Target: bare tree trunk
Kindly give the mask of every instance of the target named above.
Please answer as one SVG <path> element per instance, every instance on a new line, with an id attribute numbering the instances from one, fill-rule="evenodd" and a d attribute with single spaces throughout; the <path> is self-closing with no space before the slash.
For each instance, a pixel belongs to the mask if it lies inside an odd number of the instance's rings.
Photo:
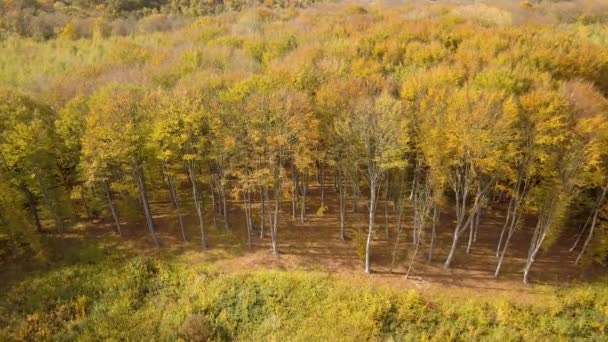
<path id="1" fill-rule="evenodd" d="M 139 164 L 135 163 L 133 170 L 136 182 L 140 193 L 140 197 L 148 227 L 153 239 L 155 246 L 159 247 L 160 245 L 156 235 L 156 230 L 154 222 L 151 213 L 145 181 L 144 177 L 143 172 Z"/>
<path id="2" fill-rule="evenodd" d="M 34 219 L 34 223 L 36 227 L 38 233 L 42 233 L 43 230 L 39 215 L 38 209 L 37 206 L 36 201 L 32 192 L 24 186 L 21 186 L 21 188 L 25 194 L 27 198 L 29 207 L 32 215 Z"/>
<path id="3" fill-rule="evenodd" d="M 405 279 L 408 279 L 410 273 L 414 263 L 416 257 L 419 250 L 420 243 L 418 242 L 415 246 L 414 254 L 412 256 L 409 264 L 408 269 L 405 275 Z M 419 239 L 418 240 L 419 242 Z"/>
<path id="4" fill-rule="evenodd" d="M 272 246 L 273 254 L 277 256 L 279 255 L 278 242 L 278 222 L 280 206 L 280 186 L 279 182 L 278 175 L 275 175 L 275 186 L 274 193 L 275 199 L 274 218 L 272 223 L 271 230 Z"/>
<path id="5" fill-rule="evenodd" d="M 545 239 L 553 220 L 553 217 L 555 213 L 554 206 L 556 199 L 555 197 L 551 199 L 549 204 L 543 207 L 539 216 L 539 220 L 534 232 L 531 242 L 524 270 L 523 282 L 527 285 L 530 270 L 536 259 L 536 257 Z"/>
<path id="6" fill-rule="evenodd" d="M 337 183 L 339 195 L 339 204 L 340 226 L 340 238 L 343 242 L 345 239 L 344 225 L 345 215 L 345 189 L 343 183 L 342 174 L 340 170 L 336 170 L 337 178 Z"/>
<path id="7" fill-rule="evenodd" d="M 433 217 L 432 228 L 431 239 L 429 249 L 428 263 L 432 262 L 433 250 L 435 240 L 436 236 L 436 225 L 438 221 L 439 213 L 439 209 L 438 211 L 436 204 L 433 208 Z"/>
<path id="8" fill-rule="evenodd" d="M 248 189 L 246 193 L 244 193 L 245 210 L 246 214 L 247 233 L 248 237 L 247 236 L 248 242 L 248 247 L 251 247 L 251 237 L 253 228 L 252 219 L 251 201 L 250 190 Z"/>
<path id="9" fill-rule="evenodd" d="M 108 206 L 112 215 L 115 225 L 116 228 L 119 235 L 120 236 L 122 236 L 122 232 L 121 228 L 115 208 L 113 203 L 109 187 L 107 180 L 104 180 L 103 183 L 106 196 L 108 202 Z"/>
<path id="10" fill-rule="evenodd" d="M 594 232 L 595 227 L 597 222 L 598 216 L 605 198 L 608 191 L 608 184 L 602 189 L 602 193 L 597 203 L 590 226 L 588 235 L 582 248 L 574 264 L 578 264 L 583 256 L 590 242 Z"/>
<path id="11" fill-rule="evenodd" d="M 389 239 L 389 227 L 388 212 L 389 192 L 389 177 L 387 174 L 384 195 L 385 193 L 384 200 L 384 214 L 385 234 L 386 238 Z"/>
<path id="12" fill-rule="evenodd" d="M 217 207 L 216 198 L 216 194 L 214 182 L 214 178 L 212 175 L 210 182 L 210 188 L 212 200 L 212 215 L 213 225 L 217 230 L 216 211 L 216 205 Z"/>
<path id="13" fill-rule="evenodd" d="M 475 216 L 474 231 L 473 242 L 476 243 L 477 241 L 477 237 L 479 229 L 480 220 L 482 211 L 482 207 L 478 208 L 476 218 Z"/>
<path id="14" fill-rule="evenodd" d="M 365 271 L 367 274 L 371 274 L 371 262 L 370 258 L 371 250 L 371 242 L 374 224 L 375 213 L 376 205 L 376 193 L 377 189 L 376 180 L 370 179 L 370 191 L 369 214 L 369 221 L 367 238 L 366 243 L 365 266 Z"/>
<path id="15" fill-rule="evenodd" d="M 511 197 L 508 208 L 507 213 L 505 220 L 496 249 L 496 257 L 499 257 L 500 252 L 503 239 L 508 225 L 510 221 L 511 212 L 514 199 L 515 198 Z"/>
<path id="16" fill-rule="evenodd" d="M 183 242 L 187 241 L 183 220 L 182 214 L 180 210 L 177 191 L 174 182 L 174 178 L 169 173 L 166 165 L 163 164 L 162 167 L 164 171 L 169 191 L 171 202 L 176 212 L 177 212 L 178 220 Z"/>
<path id="17" fill-rule="evenodd" d="M 264 199 L 267 204 L 268 209 L 267 209 L 268 225 L 272 235 L 273 223 L 273 216 L 270 199 L 269 194 L 269 190 L 267 186 L 265 186 L 264 189 Z"/>
<path id="18" fill-rule="evenodd" d="M 358 212 L 358 208 L 359 198 L 360 193 L 358 181 L 358 175 L 356 172 L 354 176 L 353 174 L 352 194 L 353 204 L 353 212 L 356 213 Z"/>
<path id="19" fill-rule="evenodd" d="M 325 164 L 323 163 L 321 163 L 320 168 L 320 177 L 321 203 L 321 207 L 324 207 L 324 203 L 325 185 Z"/>
<path id="20" fill-rule="evenodd" d="M 402 230 L 402 206 L 401 199 L 399 199 L 397 203 L 397 208 L 396 206 L 397 214 L 397 229 L 395 241 L 393 248 L 392 255 L 390 270 L 391 274 L 393 272 L 394 264 L 396 260 L 396 257 L 399 244 Z"/>
<path id="21" fill-rule="evenodd" d="M 476 223 L 477 221 L 479 208 L 477 208 L 477 210 L 472 213 L 471 214 L 473 218 L 469 223 L 469 237 L 466 250 L 466 254 L 470 254 L 470 252 L 474 238 L 476 227 Z"/>
<path id="22" fill-rule="evenodd" d="M 449 254 L 444 264 L 444 269 L 448 269 L 453 261 L 456 249 L 460 235 L 461 227 L 462 223 L 462 219 L 458 219 L 458 221 L 454 229 L 452 243 Z"/>
<path id="23" fill-rule="evenodd" d="M 260 187 L 260 235 L 260 239 L 264 239 L 264 233 L 265 215 L 265 200 L 263 191 Z"/>
<path id="24" fill-rule="evenodd" d="M 302 223 L 304 223 L 305 219 L 306 209 L 306 198 L 308 187 L 308 175 L 307 173 L 303 173 L 301 179 L 302 177 L 302 186 L 301 184 L 302 193 L 301 197 L 302 201 L 301 200 L 300 221 Z"/>
<path id="25" fill-rule="evenodd" d="M 222 203 L 223 207 L 224 223 L 224 227 L 227 231 L 229 228 L 229 222 L 228 218 L 229 218 L 228 212 L 226 195 L 225 184 L 225 180 L 222 176 L 221 183 Z"/>
<path id="26" fill-rule="evenodd" d="M 454 230 L 453 239 L 450 251 L 443 267 L 447 269 L 450 267 L 455 255 L 455 253 L 460 236 L 470 227 L 475 213 L 479 209 L 481 199 L 493 183 L 495 179 L 491 179 L 482 189 L 480 186 L 475 196 L 474 202 L 467 219 L 465 222 L 466 212 L 466 206 L 470 188 L 470 180 L 469 176 L 470 170 L 465 170 L 462 174 L 458 173 L 457 178 L 454 182 L 454 186 L 456 202 L 457 222 Z"/>
<path id="27" fill-rule="evenodd" d="M 291 165 L 292 182 L 293 186 L 292 197 L 292 220 L 294 220 L 295 221 L 297 205 L 297 201 L 298 185 L 298 175 L 293 162 Z"/>
<path id="28" fill-rule="evenodd" d="M 192 187 L 192 193 L 196 212 L 199 219 L 199 225 L 201 236 L 201 249 L 207 249 L 207 244 L 205 236 L 204 221 L 203 212 L 199 200 L 198 189 L 196 183 L 195 172 L 193 164 L 192 166 L 192 161 L 188 161 L 188 172 Z"/>
<path id="29" fill-rule="evenodd" d="M 575 250 L 583 236 L 585 231 L 586 231 L 589 224 L 594 214 L 595 210 L 595 207 L 594 209 L 588 217 L 584 225 L 581 225 L 577 234 L 577 237 L 575 241 L 569 250 L 569 252 L 573 252 Z"/>

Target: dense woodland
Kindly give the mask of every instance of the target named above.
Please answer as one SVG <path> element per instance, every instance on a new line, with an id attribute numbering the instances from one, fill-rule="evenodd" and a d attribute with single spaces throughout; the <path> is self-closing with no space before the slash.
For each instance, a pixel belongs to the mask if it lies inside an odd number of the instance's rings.
<path id="1" fill-rule="evenodd" d="M 499 277 L 504 263 L 508 263 L 513 237 L 531 230 L 525 245 L 527 257 L 521 276 L 525 284 L 534 279 L 535 262 L 561 238 L 580 267 L 608 262 L 608 27 L 603 20 L 601 4 L 575 18 L 563 18 L 550 11 L 554 3 L 522 2 L 509 6 L 430 4 L 397 6 L 293 3 L 252 4 L 166 1 L 70 1 L 66 2 L 4 1 L 0 5 L 0 87 L 0 259 L 2 264 L 49 258 L 48 235 L 61 239 L 82 221 L 97 223 L 122 237 L 125 225 L 134 222 L 147 232 L 150 246 L 165 248 L 159 235 L 158 215 L 170 215 L 179 231 L 176 240 L 196 241 L 203 253 L 218 247 L 208 242 L 209 229 L 231 230 L 244 221 L 247 247 L 254 241 L 269 240 L 273 255 L 283 253 L 281 235 L 294 222 L 304 222 L 311 217 L 337 217 L 336 234 L 359 250 L 365 272 L 374 273 L 373 240 L 381 237 L 391 241 L 393 260 L 408 239 L 408 264 L 432 262 L 451 268 L 456 255 L 471 252 L 483 220 L 494 220 L 493 209 L 506 212 L 496 233 L 494 277 Z M 435 257 L 437 226 L 443 216 L 452 232 L 447 257 Z M 356 231 L 345 213 L 364 209 L 367 229 Z M 309 194 L 311 185 L 320 190 L 320 199 L 311 208 Z M 33 23 L 53 17 L 56 21 L 35 31 Z M 134 265 L 154 274 L 159 266 L 143 264 Z M 251 334 L 222 336 L 215 327 L 212 334 L 219 340 Z M 330 197 L 339 203 L 335 211 L 325 205 Z"/>
<path id="2" fill-rule="evenodd" d="M 470 250 L 485 209 L 506 203 L 508 211 L 497 245 L 496 276 L 525 214 L 537 217 L 524 274 L 525 282 L 537 256 L 571 226 L 578 227 L 571 250 L 602 264 L 606 259 L 605 197 L 608 190 L 607 166 L 608 50 L 598 41 L 605 38 L 606 31 L 590 32 L 582 27 L 507 26 L 462 19 L 439 7 L 424 20 L 404 19 L 400 13 L 349 6 L 336 15 L 310 11 L 274 11 L 262 9 L 203 18 L 185 29 L 172 33 L 121 38 L 63 39 L 38 43 L 13 37 L 2 42 L 2 72 L 5 83 L 17 85 L 1 90 L 2 225 L 9 258 L 35 250 L 36 234 L 49 229 L 63 235 L 76 215 L 108 218 L 121 235 L 121 219 L 141 214 L 154 244 L 159 246 L 151 198 L 167 197 L 175 208 L 184 240 L 198 238 L 202 249 L 208 248 L 205 237 L 206 224 L 220 224 L 230 230 L 229 202 L 245 201 L 249 241 L 256 231 L 271 238 L 273 254 L 280 254 L 280 222 L 295 217 L 306 220 L 306 196 L 310 182 L 321 182 L 322 196 L 339 196 L 340 212 L 326 213 L 322 198 L 319 215 L 340 215 L 339 235 L 346 238 L 344 216 L 350 201 L 365 201 L 369 214 L 365 258 L 365 272 L 371 272 L 370 242 L 374 235 L 378 204 L 400 212 L 406 205 L 413 208 L 415 250 L 426 249 L 431 260 L 436 218 L 445 213 L 454 213 L 453 242 L 444 267 L 450 268 L 454 254 Z M 198 216 L 199 236 L 186 236 L 181 216 L 194 213 Z M 34 72 L 53 81 L 32 85 Z M 36 62 L 47 51 L 54 51 L 49 61 Z M 395 240 L 406 235 L 398 221 Z M 31 87 L 43 87 L 38 94 L 27 94 Z M 206 222 L 206 212 L 213 212 L 213 222 Z M 283 210 L 284 201 L 291 201 L 290 210 Z"/>

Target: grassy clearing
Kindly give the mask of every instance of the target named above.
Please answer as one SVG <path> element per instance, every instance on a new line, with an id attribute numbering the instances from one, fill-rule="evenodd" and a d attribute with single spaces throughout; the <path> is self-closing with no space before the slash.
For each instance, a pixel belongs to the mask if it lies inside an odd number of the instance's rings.
<path id="1" fill-rule="evenodd" d="M 97 243 L 80 245 L 74 250 L 68 250 L 63 261 L 53 263 L 48 269 L 2 277 L 8 280 L 3 287 L 0 302 L 0 340 L 178 340 L 288 340 L 292 341 L 341 340 L 347 341 L 376 340 L 566 340 L 579 339 L 606 340 L 608 309 L 608 287 L 600 283 L 561 289 L 545 287 L 535 303 L 523 304 L 504 298 L 485 299 L 463 296 L 461 292 L 439 294 L 366 285 L 361 282 L 347 282 L 322 273 L 263 271 L 225 273 L 212 264 L 195 264 L 185 261 L 188 257 L 155 255 L 134 257 L 125 249 L 117 249 L 108 239 Z"/>

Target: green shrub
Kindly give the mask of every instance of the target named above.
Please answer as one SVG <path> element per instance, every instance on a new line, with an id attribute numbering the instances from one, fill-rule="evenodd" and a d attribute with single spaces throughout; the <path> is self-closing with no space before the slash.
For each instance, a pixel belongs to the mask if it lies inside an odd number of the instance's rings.
<path id="1" fill-rule="evenodd" d="M 526 305 L 503 299 L 488 303 L 476 298 L 466 299 L 451 293 L 431 297 L 416 290 L 400 291 L 347 283 L 323 274 L 300 272 L 259 271 L 229 274 L 216 273 L 203 265 L 194 265 L 175 260 L 152 257 L 132 259 L 118 254 L 101 254 L 96 263 L 56 264 L 51 270 L 26 274 L 18 281 L 9 285 L 0 301 L 0 340 L 153 340 L 220 341 L 243 340 L 253 341 L 280 340 L 298 341 L 321 340 L 361 341 L 368 340 L 479 340 L 502 341 L 537 340 L 602 340 L 608 329 L 608 287 L 601 283 L 562 289 L 551 289 L 539 294 L 539 303 Z"/>

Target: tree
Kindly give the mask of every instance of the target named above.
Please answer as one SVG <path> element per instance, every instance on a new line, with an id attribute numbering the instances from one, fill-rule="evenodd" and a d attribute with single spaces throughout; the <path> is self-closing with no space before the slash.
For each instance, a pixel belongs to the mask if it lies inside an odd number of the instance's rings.
<path id="1" fill-rule="evenodd" d="M 201 246 L 204 250 L 208 247 L 205 233 L 204 214 L 201 191 L 199 185 L 202 166 L 206 161 L 205 157 L 210 139 L 210 129 L 207 114 L 199 101 L 191 99 L 183 93 L 157 94 L 158 99 L 152 102 L 149 111 L 154 114 L 155 122 L 152 138 L 158 149 L 157 156 L 163 164 L 168 181 L 172 203 L 178 212 L 178 217 L 184 240 L 185 234 L 181 217 L 178 198 L 178 188 L 175 183 L 177 171 L 184 167 L 191 185 L 193 201 L 198 218 L 201 237 Z"/>
<path id="2" fill-rule="evenodd" d="M 86 178 L 91 183 L 100 183 L 104 188 L 116 226 L 120 233 L 120 227 L 111 198 L 110 189 L 112 182 L 130 174 L 138 191 L 147 226 L 155 245 L 159 246 L 156 230 L 149 202 L 149 196 L 144 167 L 145 163 L 150 160 L 150 155 L 147 140 L 150 134 L 150 124 L 141 105 L 144 94 L 142 90 L 134 86 L 126 85 L 110 84 L 97 92 L 90 98 L 89 103 L 90 114 L 87 118 L 85 134 L 83 138 L 83 167 L 86 171 Z"/>
<path id="3" fill-rule="evenodd" d="M 369 220 L 366 244 L 365 263 L 365 273 L 371 273 L 371 243 L 374 225 L 374 221 L 379 191 L 383 178 L 388 170 L 403 168 L 405 164 L 404 154 L 407 147 L 408 137 L 407 133 L 408 122 L 404 115 L 401 103 L 385 92 L 377 96 L 369 96 L 360 100 L 341 122 L 337 123 L 336 132 L 344 141 L 349 141 L 350 143 L 347 153 L 355 160 L 367 182 L 369 189 Z"/>
<path id="4" fill-rule="evenodd" d="M 56 116 L 51 109 L 34 101 L 26 96 L 11 90 L 0 89 L 0 165 L 13 184 L 23 192 L 27 200 L 38 231 L 42 230 L 38 208 L 38 198 L 41 197 L 54 220 L 59 234 L 63 237 L 64 227 L 64 220 L 68 210 L 65 199 L 65 193 L 56 153 L 57 139 L 52 126 Z"/>

